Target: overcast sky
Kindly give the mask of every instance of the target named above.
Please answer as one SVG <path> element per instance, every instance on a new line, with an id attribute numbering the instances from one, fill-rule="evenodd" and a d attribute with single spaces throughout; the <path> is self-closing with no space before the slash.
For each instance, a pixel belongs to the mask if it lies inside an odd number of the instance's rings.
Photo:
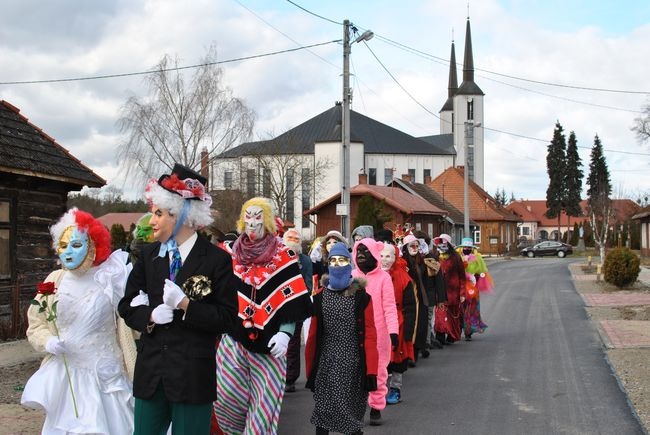
<path id="1" fill-rule="evenodd" d="M 446 100 L 451 40 L 455 39 L 460 83 L 468 5 L 462 0 L 294 1 L 313 15 L 284 0 L 209 0 L 185 2 L 156 0 L 72 1 L 3 0 L 0 18 L 0 98 L 18 107 L 23 114 L 108 182 L 123 189 L 115 156 L 120 137 L 115 124 L 121 107 L 129 96 L 146 93 L 142 76 L 43 84 L 10 84 L 6 82 L 84 77 L 145 71 L 155 66 L 164 54 L 178 55 L 183 65 L 197 64 L 211 44 L 217 46 L 219 62 L 342 39 L 342 21 L 347 18 L 361 30 L 370 29 L 378 36 L 366 43 L 352 45 L 353 109 L 414 136 L 440 134 L 439 121 L 435 116 Z M 576 133 L 586 179 L 593 137 L 598 134 L 603 144 L 616 195 L 630 197 L 650 191 L 650 144 L 639 144 L 630 128 L 650 95 L 650 1 L 627 0 L 623 3 L 599 0 L 476 0 L 469 3 L 476 82 L 485 94 L 485 189 L 492 194 L 501 188 L 521 199 L 544 199 L 548 181 L 546 173 L 546 150 L 556 122 Z M 255 137 L 282 132 L 327 109 L 341 99 L 342 44 L 332 43 L 311 49 L 223 64 L 225 82 L 257 115 Z M 568 86 L 625 91 L 613 92 L 574 89 Z M 398 85 L 368 50 L 368 46 L 397 81 Z M 411 49 L 398 48 L 387 39 Z"/>

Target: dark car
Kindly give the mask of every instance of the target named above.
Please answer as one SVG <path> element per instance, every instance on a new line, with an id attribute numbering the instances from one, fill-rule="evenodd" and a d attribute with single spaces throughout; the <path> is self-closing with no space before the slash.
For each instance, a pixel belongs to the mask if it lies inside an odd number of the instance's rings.
<path id="1" fill-rule="evenodd" d="M 572 254 L 572 247 L 571 245 L 555 241 L 543 241 L 532 246 L 521 249 L 521 255 L 531 258 L 538 256 L 551 255 L 556 255 L 561 258 L 566 256 Z"/>

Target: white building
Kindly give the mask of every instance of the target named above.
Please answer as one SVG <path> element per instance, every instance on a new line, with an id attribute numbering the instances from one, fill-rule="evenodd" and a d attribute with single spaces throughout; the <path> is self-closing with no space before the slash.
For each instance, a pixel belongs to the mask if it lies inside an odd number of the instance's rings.
<path id="1" fill-rule="evenodd" d="M 249 197 L 260 195 L 273 198 L 282 203 L 281 217 L 294 223 L 307 239 L 314 237 L 315 224 L 301 213 L 340 191 L 343 184 L 341 167 L 342 155 L 342 105 L 338 104 L 271 140 L 246 143 L 222 153 L 212 164 L 210 184 L 214 190 L 239 189 Z M 440 111 L 440 134 L 417 138 L 354 111 L 350 112 L 350 169 L 348 186 L 357 185 L 359 173 L 365 173 L 369 185 L 385 185 L 403 174 L 409 174 L 412 182 L 425 183 L 452 166 L 463 166 L 465 143 L 465 125 L 473 125 L 473 147 L 469 147 L 468 164 L 470 177 L 482 187 L 484 174 L 483 143 L 483 93 L 473 80 L 473 60 L 469 19 L 467 23 L 463 78 L 461 86 L 457 86 L 454 42 L 452 46 L 449 79 L 449 97 Z"/>

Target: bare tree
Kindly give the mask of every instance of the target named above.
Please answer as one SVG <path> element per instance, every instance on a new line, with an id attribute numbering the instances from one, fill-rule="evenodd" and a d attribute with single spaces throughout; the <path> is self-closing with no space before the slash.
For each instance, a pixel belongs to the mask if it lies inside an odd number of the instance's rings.
<path id="1" fill-rule="evenodd" d="M 636 134 L 639 142 L 647 142 L 650 138 L 650 102 L 643 107 L 641 116 L 637 117 L 634 121 L 634 125 L 632 129 Z"/>
<path id="2" fill-rule="evenodd" d="M 295 220 L 292 207 L 298 194 L 300 193 L 304 209 L 304 201 L 313 202 L 324 185 L 324 173 L 332 167 L 332 162 L 327 159 L 316 159 L 314 155 L 310 154 L 293 153 L 289 151 L 296 148 L 297 139 L 290 135 L 285 134 L 264 142 L 264 146 L 250 152 L 242 164 L 242 184 L 247 183 L 246 176 L 248 170 L 255 170 L 256 178 L 256 193 L 271 199 L 274 204 L 276 213 L 284 220 Z"/>
<path id="3" fill-rule="evenodd" d="M 253 111 L 247 107 L 241 99 L 234 97 L 231 89 L 223 84 L 222 69 L 216 65 L 216 49 L 212 46 L 188 82 L 179 66 L 179 59 L 165 55 L 157 66 L 155 72 L 147 76 L 149 95 L 145 97 L 130 96 L 122 108 L 118 124 L 119 130 L 127 136 L 118 149 L 118 160 L 127 177 L 140 181 L 159 175 L 165 169 L 171 169 L 174 163 L 179 163 L 196 170 L 200 169 L 201 151 L 207 150 L 209 162 L 222 152 L 249 138 L 253 128 L 255 116 Z"/>

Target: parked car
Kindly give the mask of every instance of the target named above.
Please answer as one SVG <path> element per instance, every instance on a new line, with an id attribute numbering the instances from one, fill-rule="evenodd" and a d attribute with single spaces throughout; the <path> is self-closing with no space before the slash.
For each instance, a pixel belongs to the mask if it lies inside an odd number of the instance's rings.
<path id="1" fill-rule="evenodd" d="M 521 249 L 521 255 L 531 258 L 538 256 L 551 255 L 556 255 L 561 258 L 566 256 L 572 254 L 572 247 L 571 245 L 555 241 L 543 241 L 532 246 Z"/>

